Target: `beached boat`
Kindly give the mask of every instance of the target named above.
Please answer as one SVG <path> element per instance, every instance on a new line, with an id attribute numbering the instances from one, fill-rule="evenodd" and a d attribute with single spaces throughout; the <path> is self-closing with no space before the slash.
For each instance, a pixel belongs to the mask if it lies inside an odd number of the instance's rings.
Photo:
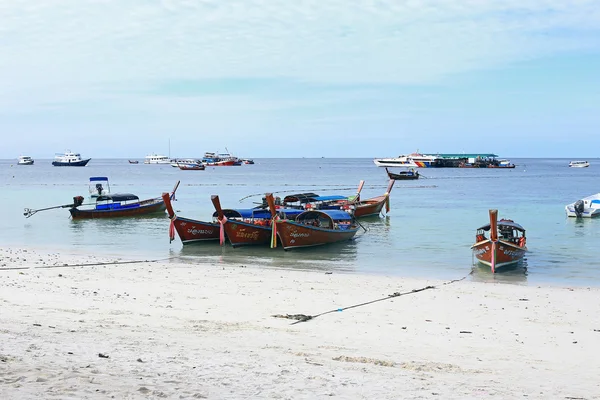
<path id="1" fill-rule="evenodd" d="M 527 250 L 526 244 L 525 229 L 520 225 L 510 220 L 505 219 L 497 220 L 498 210 L 489 210 L 489 223 L 477 229 L 476 234 L 476 241 L 471 247 L 478 262 L 491 268 L 492 273 L 498 272 L 503 268 L 514 266 L 522 261 Z M 489 237 L 486 237 L 486 232 L 489 232 Z"/>
<path id="2" fill-rule="evenodd" d="M 272 222 L 274 218 L 285 219 L 293 219 L 298 215 L 304 211 L 300 209 L 281 208 L 265 209 L 258 208 L 250 209 L 222 209 L 218 195 L 213 195 L 211 199 L 216 211 L 216 217 L 220 225 L 220 236 L 222 245 L 226 236 L 233 247 L 256 245 L 269 245 L 272 237 Z"/>
<path id="3" fill-rule="evenodd" d="M 171 164 L 172 160 L 168 157 L 163 155 L 154 154 L 150 154 L 145 157 L 144 164 Z"/>
<path id="4" fill-rule="evenodd" d="M 412 168 L 404 171 L 400 171 L 396 173 L 392 172 L 389 171 L 387 167 L 386 168 L 386 172 L 389 178 L 395 180 L 415 180 L 419 178 L 419 173 Z"/>
<path id="5" fill-rule="evenodd" d="M 34 160 L 29 156 L 19 156 L 17 165 L 32 165 L 34 164 Z"/>
<path id="6" fill-rule="evenodd" d="M 111 194 L 98 196 L 95 203 L 92 208 L 79 208 L 83 203 L 83 197 L 79 196 L 75 197 L 73 207 L 69 210 L 73 219 L 117 218 L 118 217 L 134 217 L 147 215 L 164 212 L 166 206 L 162 197 L 140 200 L 138 196 L 130 193 L 124 193 L 122 194 Z M 167 194 L 172 200 L 180 182 L 177 182 L 172 192 Z"/>
<path id="7" fill-rule="evenodd" d="M 175 233 L 176 231 L 184 245 L 196 242 L 215 241 L 219 240 L 220 236 L 220 224 L 217 222 L 207 222 L 181 217 L 175 214 L 169 194 L 163 193 L 162 197 L 170 220 L 169 235 L 171 241 L 175 240 Z"/>
<path id="8" fill-rule="evenodd" d="M 590 165 L 588 161 L 572 161 L 569 163 L 569 167 L 578 168 L 582 168 L 589 167 Z"/>
<path id="9" fill-rule="evenodd" d="M 53 166 L 86 166 L 91 159 L 91 158 L 86 159 L 82 159 L 80 153 L 75 153 L 68 151 L 63 154 L 56 154 L 55 159 L 52 163 Z"/>
<path id="10" fill-rule="evenodd" d="M 89 188 L 90 197 L 95 197 L 104 196 L 110 194 L 110 189 L 109 182 L 107 177 L 90 177 L 89 182 Z"/>
<path id="11" fill-rule="evenodd" d="M 592 218 L 600 216 L 600 193 L 599 193 L 580 199 L 573 203 L 569 204 L 565 207 L 566 213 L 568 217 Z"/>
<path id="12" fill-rule="evenodd" d="M 351 240 L 356 234 L 359 228 L 352 215 L 344 211 L 332 209 L 330 210 L 310 210 L 304 211 L 297 215 L 295 220 L 283 219 L 275 219 L 273 225 L 271 246 L 276 247 L 277 243 L 275 235 L 278 237 L 284 249 L 286 250 L 303 247 L 311 247 Z M 271 211 L 276 210 L 273 194 L 269 193 L 266 197 Z"/>

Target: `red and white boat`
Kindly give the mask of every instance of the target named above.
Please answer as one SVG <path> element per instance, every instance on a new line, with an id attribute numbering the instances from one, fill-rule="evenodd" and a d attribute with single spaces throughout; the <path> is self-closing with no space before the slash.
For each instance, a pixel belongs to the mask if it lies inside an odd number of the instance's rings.
<path id="1" fill-rule="evenodd" d="M 497 220 L 498 210 L 489 210 L 490 223 L 477 229 L 476 236 L 476 243 L 471 246 L 473 252 L 479 263 L 490 267 L 492 273 L 498 272 L 503 268 L 514 266 L 522 261 L 527 250 L 526 243 L 525 229 L 520 225 L 511 220 L 505 219 Z M 489 232 L 489 237 L 486 236 L 486 232 Z"/>

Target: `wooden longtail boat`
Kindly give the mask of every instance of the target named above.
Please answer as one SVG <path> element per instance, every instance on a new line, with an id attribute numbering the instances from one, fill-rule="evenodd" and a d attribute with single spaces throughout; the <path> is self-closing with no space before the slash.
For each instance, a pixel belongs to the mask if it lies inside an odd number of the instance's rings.
<path id="1" fill-rule="evenodd" d="M 180 170 L 205 170 L 205 166 L 202 164 L 180 164 L 178 163 L 177 165 Z"/>
<path id="2" fill-rule="evenodd" d="M 275 218 L 273 225 L 272 234 L 271 247 L 276 247 L 277 243 L 276 237 L 279 237 L 282 245 L 285 250 L 302 247 L 310 247 L 350 240 L 354 237 L 359 228 L 354 220 L 353 216 L 346 212 L 341 210 L 329 209 L 331 210 L 308 210 L 301 213 L 297 216 L 295 220 L 279 219 Z M 273 195 L 270 193 L 266 195 L 270 210 L 276 210 Z"/>
<path id="3" fill-rule="evenodd" d="M 419 179 L 419 173 L 413 169 L 407 170 L 405 171 L 401 171 L 397 173 L 390 172 L 386 166 L 386 171 L 389 178 L 395 180 L 414 180 Z"/>
<path id="4" fill-rule="evenodd" d="M 390 209 L 389 204 L 389 199 L 390 193 L 394 185 L 395 180 L 391 179 L 389 182 L 386 192 L 383 195 L 368 199 L 354 202 L 347 203 L 354 208 L 354 217 L 357 218 L 366 217 L 380 214 L 385 204 L 387 213 Z"/>
<path id="5" fill-rule="evenodd" d="M 153 198 L 140 201 L 138 196 L 127 193 L 122 194 L 110 194 L 98 196 L 93 209 L 78 208 L 83 204 L 83 196 L 75 196 L 73 206 L 69 209 L 72 219 L 116 218 L 121 217 L 131 217 L 140 216 L 163 212 L 166 208 L 165 203 L 162 197 Z M 171 193 L 165 193 L 169 198 L 173 198 L 180 182 L 178 181 Z"/>
<path id="6" fill-rule="evenodd" d="M 298 209 L 285 209 L 281 208 L 265 209 L 256 208 L 254 209 L 242 209 L 238 210 L 230 209 L 222 209 L 218 195 L 212 195 L 211 200 L 215 208 L 221 231 L 221 245 L 224 245 L 224 239 L 226 236 L 233 247 L 253 245 L 269 245 L 272 237 L 272 222 L 275 217 L 293 219 L 303 211 Z"/>
<path id="7" fill-rule="evenodd" d="M 169 235 L 171 243 L 175 238 L 175 231 L 176 231 L 184 245 L 195 242 L 214 241 L 219 240 L 220 228 L 220 224 L 215 222 L 205 222 L 181 217 L 176 215 L 172 206 L 170 197 L 166 192 L 162 196 L 165 203 L 168 215 L 170 219 Z"/>
<path id="8" fill-rule="evenodd" d="M 489 210 L 490 223 L 477 229 L 476 236 L 476 243 L 471 246 L 473 252 L 479 263 L 490 267 L 492 273 L 498 272 L 501 268 L 514 265 L 522 261 L 527 250 L 526 244 L 525 229 L 520 225 L 510 220 L 505 219 L 497 220 L 497 210 Z M 484 235 L 489 230 L 489 238 Z"/>

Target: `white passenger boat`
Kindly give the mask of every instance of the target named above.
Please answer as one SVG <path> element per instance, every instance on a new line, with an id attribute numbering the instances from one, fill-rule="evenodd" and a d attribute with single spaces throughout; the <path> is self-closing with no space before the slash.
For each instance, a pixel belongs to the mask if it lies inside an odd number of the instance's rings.
<path id="1" fill-rule="evenodd" d="M 412 153 L 408 155 L 402 155 L 397 157 L 391 158 L 377 158 L 372 161 L 379 167 L 420 167 L 422 168 L 435 167 L 436 161 L 438 158 L 437 156 L 429 155 L 425 155 L 418 153 Z"/>
<path id="2" fill-rule="evenodd" d="M 163 155 L 154 154 L 150 154 L 145 157 L 144 164 L 171 164 L 172 160 L 168 157 Z"/>
<path id="3" fill-rule="evenodd" d="M 580 199 L 573 203 L 569 204 L 565 207 L 566 212 L 568 217 L 576 217 L 591 218 L 596 217 L 600 215 L 600 193 L 599 193 Z"/>
<path id="4" fill-rule="evenodd" d="M 91 158 L 86 159 L 82 159 L 80 153 L 74 153 L 68 150 L 63 154 L 56 154 L 55 159 L 52 163 L 53 166 L 86 166 L 91 159 Z"/>
<path id="5" fill-rule="evenodd" d="M 590 165 L 588 161 L 572 161 L 569 163 L 569 167 L 580 168 L 589 167 L 589 165 Z"/>
<path id="6" fill-rule="evenodd" d="M 18 165 L 32 165 L 34 164 L 34 160 L 29 156 L 19 156 L 18 161 Z"/>

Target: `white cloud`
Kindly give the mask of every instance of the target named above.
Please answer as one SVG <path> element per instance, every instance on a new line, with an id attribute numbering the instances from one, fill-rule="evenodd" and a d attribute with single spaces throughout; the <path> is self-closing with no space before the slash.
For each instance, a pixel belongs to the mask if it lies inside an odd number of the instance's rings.
<path id="1" fill-rule="evenodd" d="M 96 1 L 70 0 L 46 0 L 39 2 L 24 0 L 4 0 L 0 5 L 0 88 L 18 92 L 26 88 L 96 84 L 104 82 L 181 78 L 209 78 L 283 76 L 318 82 L 359 82 L 420 83 L 438 80 L 448 75 L 568 51 L 600 45 L 592 35 L 577 34 L 600 27 L 600 8 L 597 1 L 484 1 L 314 0 L 295 1 L 279 0 L 165 0 L 158 2 L 115 0 Z"/>

